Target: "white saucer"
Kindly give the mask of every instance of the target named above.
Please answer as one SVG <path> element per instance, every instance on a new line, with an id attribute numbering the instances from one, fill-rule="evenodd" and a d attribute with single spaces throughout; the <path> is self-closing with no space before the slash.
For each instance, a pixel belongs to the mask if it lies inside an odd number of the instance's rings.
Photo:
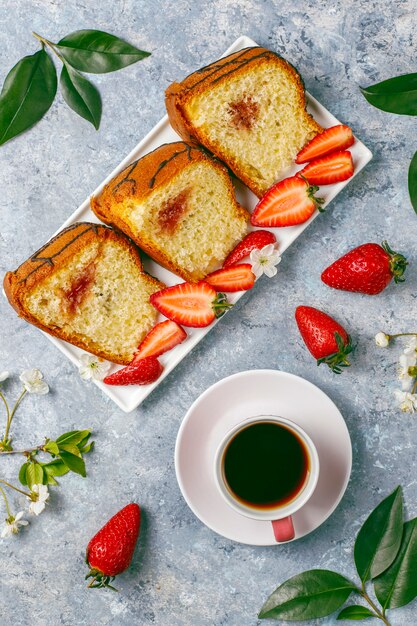
<path id="1" fill-rule="evenodd" d="M 205 391 L 192 405 L 185 416 L 178 433 L 175 452 L 175 464 L 177 479 L 184 498 L 195 515 L 213 531 L 231 540 L 252 545 L 275 545 L 271 522 L 254 520 L 241 515 L 228 506 L 217 489 L 214 478 L 214 458 L 218 445 L 226 433 L 237 424 L 251 416 L 272 414 L 288 418 L 301 426 L 315 443 L 320 459 L 320 475 L 316 489 L 310 500 L 293 517 L 295 536 L 293 541 L 310 533 L 323 523 L 335 509 L 343 496 L 350 477 L 352 461 L 352 451 L 349 433 L 342 415 L 326 394 L 310 382 L 291 374 L 273 370 L 252 370 L 233 375 L 218 382 Z"/>

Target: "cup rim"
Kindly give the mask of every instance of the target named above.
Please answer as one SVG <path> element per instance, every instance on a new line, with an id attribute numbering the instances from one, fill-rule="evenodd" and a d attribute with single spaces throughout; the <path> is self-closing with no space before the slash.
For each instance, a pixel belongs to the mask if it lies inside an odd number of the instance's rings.
<path id="1" fill-rule="evenodd" d="M 259 415 L 248 418 L 231 428 L 224 436 L 218 445 L 214 459 L 214 473 L 216 485 L 226 503 L 239 513 L 252 519 L 267 521 L 279 520 L 292 515 L 304 506 L 313 494 L 318 482 L 320 466 L 319 457 L 315 444 L 303 428 L 290 419 L 275 415 Z M 299 493 L 288 503 L 275 509 L 257 510 L 246 506 L 233 498 L 223 479 L 222 462 L 223 454 L 229 442 L 235 434 L 250 424 L 258 422 L 268 422 L 277 422 L 285 425 L 297 433 L 306 445 L 309 454 L 311 466 L 308 480 Z"/>

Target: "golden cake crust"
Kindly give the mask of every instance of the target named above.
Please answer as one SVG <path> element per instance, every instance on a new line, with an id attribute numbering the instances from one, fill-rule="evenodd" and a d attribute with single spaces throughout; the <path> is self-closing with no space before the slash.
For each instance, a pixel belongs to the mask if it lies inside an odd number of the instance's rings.
<path id="1" fill-rule="evenodd" d="M 166 185 L 176 174 L 193 162 L 208 162 L 224 174 L 228 171 L 221 162 L 206 155 L 202 148 L 182 142 L 176 142 L 168 144 L 164 144 L 128 166 L 107 184 L 99 195 L 91 198 L 91 208 L 100 220 L 119 229 L 127 235 L 144 251 L 153 259 L 185 280 L 192 282 L 201 279 L 177 266 L 170 257 L 165 254 L 148 239 L 145 233 L 139 234 L 133 231 L 130 225 L 122 218 L 120 209 L 126 200 L 134 199 L 143 200 L 159 187 Z M 249 221 L 251 215 L 235 201 L 233 187 L 230 180 L 229 200 L 234 202 L 239 217 Z"/>
<path id="2" fill-rule="evenodd" d="M 224 158 L 218 146 L 212 144 L 207 136 L 196 129 L 190 122 L 185 113 L 185 105 L 189 99 L 203 93 L 212 86 L 220 82 L 227 81 L 229 77 L 245 73 L 248 67 L 255 70 L 268 59 L 279 65 L 280 69 L 290 77 L 296 86 L 297 90 L 299 106 L 309 120 L 312 129 L 320 133 L 323 129 L 306 110 L 306 102 L 303 82 L 297 70 L 287 61 L 275 53 L 263 47 L 249 47 L 218 60 L 196 71 L 185 78 L 180 83 L 174 82 L 166 89 L 165 100 L 168 117 L 173 128 L 184 140 L 196 145 L 201 144 L 219 158 Z M 248 177 L 240 166 L 239 162 L 230 155 L 227 161 L 227 166 L 260 198 L 265 191 L 260 189 L 253 180 Z"/>
<path id="3" fill-rule="evenodd" d="M 65 267 L 69 260 L 86 246 L 98 238 L 102 241 L 112 240 L 125 247 L 134 259 L 139 273 L 155 287 L 155 291 L 165 287 L 165 285 L 144 272 L 139 253 L 136 247 L 127 238 L 104 225 L 89 223 L 75 223 L 60 232 L 15 270 L 7 272 L 4 278 L 4 289 L 9 302 L 16 311 L 18 315 L 47 333 L 70 342 L 80 348 L 115 363 L 128 364 L 129 360 L 121 359 L 119 355 L 98 350 L 76 336 L 66 337 L 59 331 L 44 325 L 28 311 L 24 304 L 25 295 L 46 279 L 55 271 L 60 268 Z"/>
<path id="4" fill-rule="evenodd" d="M 106 211 L 114 211 L 116 206 L 123 203 L 128 198 L 144 199 L 159 187 L 168 183 L 173 176 L 191 162 L 203 161 L 208 159 L 201 147 L 193 146 L 178 140 L 178 142 L 164 144 L 129 165 L 106 185 L 99 196 L 91 198 L 92 209 L 98 215 L 100 208 L 105 217 Z M 223 165 L 218 164 L 218 167 L 223 168 Z"/>

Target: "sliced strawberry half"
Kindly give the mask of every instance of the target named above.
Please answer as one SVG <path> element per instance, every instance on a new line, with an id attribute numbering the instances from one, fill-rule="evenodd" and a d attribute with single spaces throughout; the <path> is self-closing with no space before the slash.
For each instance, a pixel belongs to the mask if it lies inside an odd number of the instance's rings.
<path id="1" fill-rule="evenodd" d="M 252 266 L 249 264 L 238 264 L 230 267 L 218 270 L 208 275 L 205 279 L 205 281 L 216 289 L 216 291 L 234 292 L 247 290 L 252 288 L 255 282 L 255 276 L 252 271 Z"/>
<path id="2" fill-rule="evenodd" d="M 257 230 L 252 232 L 251 232 L 240 242 L 237 245 L 227 257 L 223 264 L 225 268 L 235 264 L 250 254 L 253 249 L 261 249 L 265 246 L 276 242 L 276 237 L 271 231 L 261 230 Z"/>
<path id="3" fill-rule="evenodd" d="M 155 293 L 150 296 L 150 301 L 157 310 L 170 319 L 182 325 L 190 327 L 203 327 L 207 326 L 216 318 L 224 314 L 226 310 L 232 306 L 227 300 L 225 294 L 220 293 L 218 294 L 214 288 L 205 281 L 196 284 L 187 282 L 172 286 Z"/>
<path id="4" fill-rule="evenodd" d="M 354 144 L 354 137 L 351 129 L 345 125 L 336 125 L 315 136 L 298 154 L 295 160 L 296 164 L 304 164 L 316 158 L 324 156 L 338 150 L 345 150 Z"/>
<path id="5" fill-rule="evenodd" d="M 311 185 L 327 185 L 346 180 L 352 176 L 354 172 L 354 167 L 350 151 L 339 151 L 317 159 L 311 162 L 298 173 L 297 176 L 303 176 Z"/>
<path id="6" fill-rule="evenodd" d="M 133 384 L 142 385 L 150 384 L 159 378 L 163 370 L 163 367 L 156 357 L 146 357 L 133 364 L 133 363 L 105 377 L 103 382 L 110 385 L 129 385 Z"/>
<path id="7" fill-rule="evenodd" d="M 143 358 L 152 356 L 157 357 L 175 347 L 187 338 L 187 334 L 184 329 L 175 322 L 171 320 L 167 320 L 156 324 L 146 336 L 140 345 L 131 363 L 136 363 Z"/>
<path id="8" fill-rule="evenodd" d="M 277 183 L 271 187 L 257 205 L 251 217 L 251 223 L 255 226 L 267 226 L 271 227 L 290 226 L 305 222 L 314 212 L 316 208 L 320 210 L 320 206 L 324 200 L 320 198 L 316 198 L 314 194 L 319 188 L 315 186 L 311 186 L 304 178 L 298 176 L 294 176 L 285 179 Z"/>

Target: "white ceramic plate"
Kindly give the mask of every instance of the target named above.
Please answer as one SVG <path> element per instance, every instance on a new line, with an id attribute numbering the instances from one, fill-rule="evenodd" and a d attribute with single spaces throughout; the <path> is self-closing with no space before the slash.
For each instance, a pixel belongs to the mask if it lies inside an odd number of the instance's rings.
<path id="1" fill-rule="evenodd" d="M 153 384 L 145 386 L 111 387 L 99 382 L 95 383 L 123 410 L 129 412 L 136 408 L 209 331 L 213 326 L 201 329 L 187 329 L 189 339 L 160 358 L 165 370 L 160 378 Z M 166 115 L 150 132 L 91 194 L 97 195 L 107 183 L 131 162 L 143 156 L 164 143 L 178 141 L 179 138 L 170 125 Z M 285 251 L 319 213 L 315 212 L 307 222 L 298 226 L 272 229 L 276 235 L 281 254 Z M 340 123 L 336 118 L 311 96 L 307 94 L 309 111 L 324 128 Z M 144 261 L 145 270 L 168 285 L 172 285 L 182 281 L 177 276 L 146 257 Z M 356 175 L 373 157 L 368 148 L 357 139 L 351 149 Z M 73 213 L 57 232 L 77 221 L 99 222 L 90 208 L 89 197 L 83 204 Z M 45 336 L 50 340 L 78 367 L 81 350 L 61 340 L 46 334 Z M 240 183 L 236 183 L 238 200 L 249 210 L 253 210 L 258 198 Z M 319 195 L 325 199 L 324 207 L 343 189 L 350 180 L 321 188 Z M 243 35 L 225 52 L 223 56 L 247 47 L 257 45 L 254 41 Z M 284 172 L 282 178 L 291 175 L 303 166 L 294 166 Z M 236 302 L 245 292 L 230 294 L 229 301 Z M 321 219 L 332 219 L 329 215 Z M 119 366 L 114 365 L 112 372 Z"/>
<path id="2" fill-rule="evenodd" d="M 214 475 L 214 463 L 216 451 L 226 433 L 249 417 L 260 415 L 276 415 L 290 419 L 305 430 L 316 446 L 320 462 L 320 476 L 315 491 L 310 499 L 293 517 L 296 540 L 310 533 L 323 523 L 337 507 L 345 491 L 350 477 L 352 462 L 352 451 L 349 433 L 342 415 L 329 397 L 315 385 L 295 375 L 274 370 L 253 370 L 235 374 L 218 382 L 205 391 L 190 407 L 179 429 L 175 452 L 175 466 L 178 483 L 186 502 L 197 517 L 212 530 L 228 539 L 251 545 L 276 545 L 271 523 L 248 518 L 238 513 L 228 505 L 218 490 Z"/>

